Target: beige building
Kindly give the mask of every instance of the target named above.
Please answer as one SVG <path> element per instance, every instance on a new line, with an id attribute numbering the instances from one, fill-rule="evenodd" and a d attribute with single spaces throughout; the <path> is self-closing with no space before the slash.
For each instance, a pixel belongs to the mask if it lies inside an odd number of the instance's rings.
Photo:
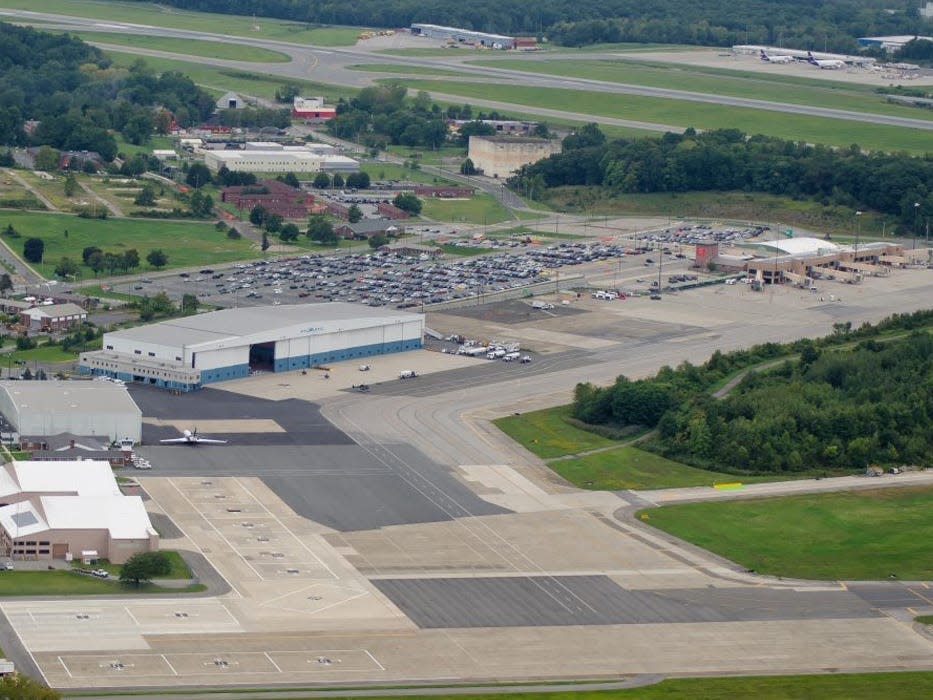
<path id="1" fill-rule="evenodd" d="M 70 462 L 15 461 L 0 467 L 0 547 L 11 559 L 42 560 L 76 558 L 81 559 L 108 559 L 111 563 L 120 564 L 136 553 L 159 550 L 159 537 L 152 525 L 141 498 L 121 494 L 108 462 L 86 460 Z"/>
<path id="2" fill-rule="evenodd" d="M 468 156 L 478 170 L 491 177 L 502 178 L 510 177 L 523 166 L 534 163 L 547 157 L 561 152 L 561 144 L 559 140 L 553 140 L 515 136 L 470 136 Z"/>

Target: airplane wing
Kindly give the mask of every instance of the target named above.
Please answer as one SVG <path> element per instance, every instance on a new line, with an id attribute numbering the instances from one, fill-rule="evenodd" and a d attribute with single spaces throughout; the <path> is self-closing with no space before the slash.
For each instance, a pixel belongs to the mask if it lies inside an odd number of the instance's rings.
<path id="1" fill-rule="evenodd" d="M 178 437 L 180 438 L 162 439 L 161 438 L 160 443 L 169 444 L 180 444 L 187 443 L 188 439 L 184 437 Z"/>
<path id="2" fill-rule="evenodd" d="M 197 443 L 214 444 L 227 444 L 227 440 L 212 439 L 208 438 L 198 437 L 196 440 Z"/>

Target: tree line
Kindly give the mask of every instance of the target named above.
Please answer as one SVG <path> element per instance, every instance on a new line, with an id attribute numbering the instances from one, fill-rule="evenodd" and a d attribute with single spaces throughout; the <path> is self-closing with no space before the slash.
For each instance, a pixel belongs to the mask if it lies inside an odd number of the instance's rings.
<path id="1" fill-rule="evenodd" d="M 552 42 L 573 47 L 602 42 L 653 42 L 726 46 L 738 43 L 761 43 L 808 49 L 854 52 L 858 47 L 856 37 L 868 35 L 930 34 L 931 21 L 920 16 L 917 3 L 909 0 L 827 0 L 815 3 L 804 0 L 751 0 L 740 3 L 723 0 L 698 0 L 687 4 L 678 0 L 658 0 L 648 4 L 634 0 L 538 0 L 532 4 L 522 0 L 473 0 L 467 4 L 448 0 L 360 0 L 350 3 L 333 0 L 166 0 L 165 4 L 200 11 L 271 17 L 315 24 L 338 24 L 372 27 L 407 27 L 413 22 L 424 22 L 504 34 L 544 35 Z"/>
<path id="2" fill-rule="evenodd" d="M 127 70 L 115 69 L 103 52 L 69 35 L 54 34 L 0 22 L 0 145 L 13 146 L 47 145 L 56 149 L 98 152 L 106 162 L 117 155 L 117 143 L 112 132 L 120 132 L 127 141 L 136 144 L 146 143 L 153 133 L 168 133 L 173 121 L 184 127 L 199 123 L 214 111 L 214 100 L 188 77 L 176 72 L 155 73 L 140 59 Z M 27 121 L 38 122 L 27 133 Z"/>
<path id="3" fill-rule="evenodd" d="M 703 366 L 685 362 L 675 369 L 664 366 L 654 378 L 632 381 L 621 375 L 611 387 L 599 388 L 586 383 L 576 386 L 572 416 L 588 424 L 617 426 L 640 425 L 658 429 L 658 437 L 646 446 L 672 458 L 703 468 L 739 473 L 795 472 L 816 469 L 864 468 L 867 464 L 933 463 L 933 433 L 929 429 L 933 415 L 933 337 L 923 327 L 933 322 L 933 310 L 894 316 L 874 326 L 866 324 L 854 331 L 848 323 L 835 324 L 833 335 L 815 341 L 807 339 L 784 345 L 771 343 L 727 354 L 716 351 Z M 739 370 L 777 358 L 776 368 L 749 372 L 724 399 L 715 398 L 710 392 L 715 385 Z M 907 336 L 882 342 L 877 339 L 882 331 L 907 330 Z M 833 347 L 850 343 L 851 349 Z"/>
<path id="4" fill-rule="evenodd" d="M 668 133 L 658 137 L 623 138 L 609 142 L 594 123 L 563 139 L 563 152 L 522 168 L 510 181 L 511 187 L 536 199 L 546 195 L 546 189 L 574 184 L 601 187 L 615 194 L 633 193 L 735 190 L 811 198 L 825 205 L 833 204 L 858 209 L 872 209 L 896 217 L 908 232 L 926 217 L 933 215 L 933 155 L 912 157 L 903 154 L 865 153 L 856 145 L 841 150 L 760 135 L 749 136 L 736 129 L 722 129 L 699 133 L 689 128 L 682 134 Z"/>

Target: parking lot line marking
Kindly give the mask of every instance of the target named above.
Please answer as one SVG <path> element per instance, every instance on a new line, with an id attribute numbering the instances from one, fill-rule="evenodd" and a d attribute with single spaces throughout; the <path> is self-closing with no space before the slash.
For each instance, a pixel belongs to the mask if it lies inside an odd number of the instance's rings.
<path id="1" fill-rule="evenodd" d="M 133 624 L 139 627 L 140 625 L 138 621 L 132 613 L 127 606 L 124 606 L 124 609 L 127 614 L 130 618 L 132 620 Z"/>
<path id="2" fill-rule="evenodd" d="M 175 676 L 179 675 L 175 668 L 174 668 L 165 655 L 166 654 L 161 654 L 160 656 Z"/>
<path id="3" fill-rule="evenodd" d="M 263 652 L 265 656 L 273 666 L 279 673 L 283 673 L 280 667 L 275 662 L 269 654 L 268 652 Z"/>
<path id="4" fill-rule="evenodd" d="M 379 670 L 384 671 L 386 670 L 384 666 L 379 662 L 369 650 L 365 648 L 361 650 L 375 663 Z"/>
<path id="5" fill-rule="evenodd" d="M 234 478 L 235 483 L 267 513 L 285 532 L 289 535 L 323 567 L 331 577 L 335 580 L 339 578 L 321 558 L 312 550 L 306 545 L 304 541 L 300 538 L 278 518 L 278 516 L 271 512 L 265 504 L 261 502 L 258 498 L 240 482 L 239 478 Z"/>
<path id="6" fill-rule="evenodd" d="M 73 676 L 67 665 L 65 663 L 61 656 L 58 656 L 57 658 L 59 662 L 66 672 L 70 678 L 73 678 Z"/>
<path id="7" fill-rule="evenodd" d="M 211 558 L 206 556 L 200 545 L 183 529 L 176 518 L 171 518 L 172 521 L 182 534 L 198 551 L 203 556 L 210 562 Z M 212 564 L 213 568 L 224 580 L 234 593 L 242 598 L 244 597 L 236 587 L 217 567 Z M 168 511 L 147 491 L 150 499 L 159 506 L 160 510 L 168 516 Z M 201 512 L 186 498 L 196 513 L 206 520 Z M 172 479 L 167 479 L 168 483 L 174 488 L 184 495 L 177 487 Z"/>
<path id="8" fill-rule="evenodd" d="M 267 581 L 253 565 L 249 562 L 229 540 L 216 526 L 187 496 L 178 486 L 173 479 L 169 479 L 169 483 L 172 485 L 191 507 L 210 527 L 223 541 L 232 552 L 238 555 L 243 562 L 251 569 L 260 581 Z M 227 582 L 231 587 L 240 597 L 244 597 L 229 580 L 224 577 Z"/>

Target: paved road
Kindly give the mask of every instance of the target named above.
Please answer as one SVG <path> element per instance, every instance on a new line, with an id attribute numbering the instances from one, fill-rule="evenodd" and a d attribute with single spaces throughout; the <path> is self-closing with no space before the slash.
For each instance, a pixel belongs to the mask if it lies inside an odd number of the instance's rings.
<path id="1" fill-rule="evenodd" d="M 425 58 L 380 54 L 351 47 L 326 49 L 280 41 L 248 37 L 237 37 L 194 31 L 118 23 L 102 23 L 96 20 L 45 13 L 16 13 L 23 18 L 52 23 L 63 28 L 205 40 L 228 41 L 286 53 L 293 60 L 288 63 L 254 63 L 188 56 L 167 52 L 133 49 L 137 54 L 191 60 L 204 64 L 260 71 L 267 74 L 318 80 L 327 83 L 360 86 L 371 84 L 372 78 L 367 72 L 348 70 L 348 66 L 359 63 L 409 65 L 413 67 L 448 68 L 466 74 L 467 79 L 512 83 L 526 86 L 595 91 L 623 95 L 636 95 L 739 107 L 928 130 L 933 130 L 933 120 L 929 120 L 745 98 L 580 78 L 558 77 L 502 68 L 466 65 L 464 55 Z M 618 58 L 604 53 L 573 54 L 578 59 Z M 510 109 L 528 112 L 540 112 L 538 108 L 504 102 Z M 610 123 L 601 117 L 585 115 L 586 120 Z M 118 51 L 128 51 L 126 46 L 112 45 L 106 47 Z M 458 102 L 463 97 L 445 96 Z M 471 102 L 478 105 L 484 102 L 470 98 Z M 672 128 L 679 130 L 688 125 Z"/>

